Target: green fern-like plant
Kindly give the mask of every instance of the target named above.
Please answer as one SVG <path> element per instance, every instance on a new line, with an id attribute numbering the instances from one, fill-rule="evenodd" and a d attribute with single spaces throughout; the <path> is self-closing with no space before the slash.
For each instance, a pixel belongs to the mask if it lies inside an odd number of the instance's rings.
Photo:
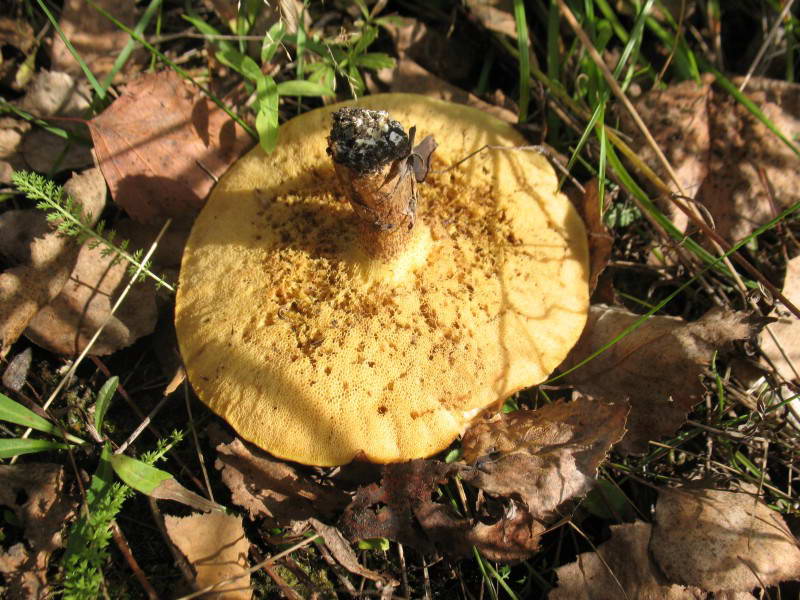
<path id="1" fill-rule="evenodd" d="M 124 260 L 128 263 L 128 272 L 140 282 L 148 277 L 154 280 L 158 287 L 163 287 L 174 292 L 174 287 L 151 270 L 151 261 L 142 262 L 143 250 L 129 251 L 129 239 L 115 244 L 116 231 L 106 228 L 105 222 L 101 220 L 93 227 L 91 219 L 92 215 L 85 212 L 81 206 L 59 186 L 52 181 L 36 173 L 25 171 L 17 171 L 12 174 L 12 181 L 17 189 L 27 197 L 37 202 L 37 208 L 46 212 L 46 218 L 61 234 L 75 238 L 77 243 L 81 244 L 87 242 L 90 248 L 102 247 L 101 252 L 104 257 L 113 255 L 112 265 Z"/>
<path id="2" fill-rule="evenodd" d="M 109 558 L 108 546 L 111 539 L 111 525 L 127 499 L 134 495 L 134 490 L 126 485 L 114 480 L 110 449 L 107 444 L 103 449 L 98 467 L 93 476 L 86 494 L 86 511 L 72 526 L 69 533 L 67 547 L 61 563 L 63 582 L 63 599 L 68 600 L 86 600 L 98 597 L 103 583 L 103 570 Z M 183 440 L 186 432 L 174 430 L 168 438 L 158 440 L 155 450 L 144 453 L 140 458 L 142 462 L 151 465 L 162 459 L 170 449 Z"/>

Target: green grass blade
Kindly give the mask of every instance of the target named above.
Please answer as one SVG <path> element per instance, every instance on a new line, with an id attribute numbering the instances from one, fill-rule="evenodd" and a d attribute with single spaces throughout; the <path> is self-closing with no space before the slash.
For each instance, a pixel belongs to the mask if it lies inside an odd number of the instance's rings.
<path id="1" fill-rule="evenodd" d="M 105 416 L 118 386 L 119 382 L 119 377 L 115 376 L 107 380 L 98 393 L 95 405 L 94 418 L 94 424 L 97 431 L 100 432 L 104 421 Z"/>
<path id="2" fill-rule="evenodd" d="M 516 25 L 517 39 L 519 54 L 519 106 L 518 121 L 521 123 L 527 120 L 528 113 L 528 108 L 530 100 L 530 56 L 528 32 L 528 27 L 525 12 L 524 0 L 514 0 L 514 16 Z"/>
<path id="3" fill-rule="evenodd" d="M 0 439 L 0 459 L 9 458 L 25 454 L 41 452 L 51 450 L 60 450 L 67 449 L 67 445 L 49 440 L 45 440 L 21 438 L 13 438 L 11 439 Z"/>
<path id="4" fill-rule="evenodd" d="M 39 6 L 55 29 L 69 51 L 77 62 L 84 73 L 99 99 L 105 99 L 106 95 L 106 90 L 97 80 L 89 67 L 60 28 L 60 25 L 48 8 L 44 0 L 36 0 Z"/>
<path id="5" fill-rule="evenodd" d="M 61 433 L 60 429 L 47 420 L 0 392 L 0 420 L 6 421 L 61 438 Z M 85 444 L 85 441 L 70 434 L 65 434 L 66 439 L 77 444 Z"/>
<path id="6" fill-rule="evenodd" d="M 123 68 L 137 44 L 136 40 L 131 36 L 122 50 L 117 56 L 109 73 L 103 79 L 101 83 L 102 88 L 107 91 L 114 79 L 117 73 Z M 157 13 L 161 7 L 163 0 L 152 0 L 135 26 L 134 31 L 141 36 L 152 19 Z"/>
<path id="7" fill-rule="evenodd" d="M 255 124 L 258 133 L 260 146 L 268 153 L 272 152 L 275 148 L 277 144 L 279 115 L 278 111 L 279 97 L 278 87 L 272 77 L 268 76 L 264 76 L 257 83 L 257 95 L 258 107 Z"/>

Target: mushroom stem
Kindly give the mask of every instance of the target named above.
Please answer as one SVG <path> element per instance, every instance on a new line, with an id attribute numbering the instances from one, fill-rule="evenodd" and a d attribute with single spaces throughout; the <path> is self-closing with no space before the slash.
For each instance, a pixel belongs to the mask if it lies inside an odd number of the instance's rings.
<path id="1" fill-rule="evenodd" d="M 417 189 L 414 172 L 410 165 L 412 142 L 400 123 L 389 118 L 388 112 L 354 108 L 343 108 L 333 114 L 327 152 L 332 158 L 337 176 L 347 195 L 355 213 L 359 217 L 362 243 L 366 252 L 374 258 L 388 260 L 399 254 L 411 239 L 415 221 Z"/>

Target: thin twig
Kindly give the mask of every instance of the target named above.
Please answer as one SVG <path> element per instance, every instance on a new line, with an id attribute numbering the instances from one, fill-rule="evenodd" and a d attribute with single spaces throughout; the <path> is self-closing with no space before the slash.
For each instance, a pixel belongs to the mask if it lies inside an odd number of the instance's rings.
<path id="1" fill-rule="evenodd" d="M 117 546 L 123 556 L 150 600 L 158 600 L 159 596 L 137 562 L 123 533 L 114 519 L 111 523 L 111 532 Z"/>

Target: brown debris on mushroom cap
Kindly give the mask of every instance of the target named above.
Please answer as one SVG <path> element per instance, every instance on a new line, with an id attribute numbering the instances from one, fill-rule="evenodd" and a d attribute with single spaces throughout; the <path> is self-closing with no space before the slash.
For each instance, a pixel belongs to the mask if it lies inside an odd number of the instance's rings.
<path id="1" fill-rule="evenodd" d="M 201 400 L 232 425 L 241 436 L 279 457 L 314 465 L 344 464 L 357 456 L 380 463 L 428 456 L 446 447 L 474 417 L 522 388 L 541 382 L 561 361 L 581 333 L 588 312 L 587 247 L 584 226 L 565 197 L 555 192 L 558 180 L 544 157 L 531 151 L 489 150 L 446 172 L 437 172 L 485 145 L 517 146 L 525 143 L 512 127 L 475 109 L 413 95 L 395 94 L 363 98 L 357 105 L 387 111 L 397 120 L 439 143 L 427 181 L 419 186 L 420 208 L 408 248 L 390 261 L 371 260 L 360 247 L 357 221 L 341 189 L 325 147 L 332 114 L 339 106 L 330 106 L 304 114 L 281 127 L 278 147 L 269 157 L 257 149 L 245 156 L 224 176 L 198 218 L 186 246 L 176 307 L 177 334 L 189 377 Z"/>

